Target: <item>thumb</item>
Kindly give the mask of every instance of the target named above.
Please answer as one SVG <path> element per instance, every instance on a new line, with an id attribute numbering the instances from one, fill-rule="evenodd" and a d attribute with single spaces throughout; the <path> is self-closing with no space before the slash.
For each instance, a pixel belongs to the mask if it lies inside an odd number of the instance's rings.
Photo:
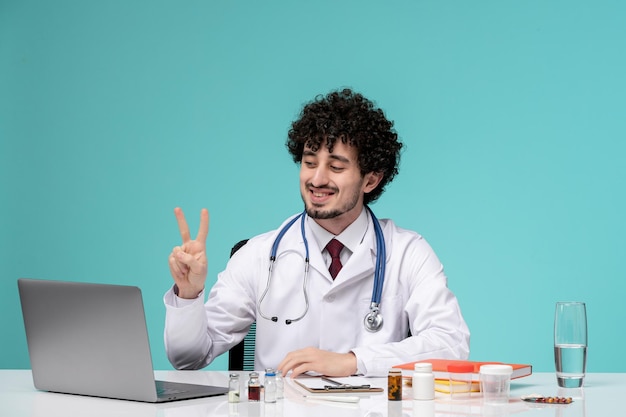
<path id="1" fill-rule="evenodd" d="M 189 254 L 183 251 L 177 251 L 176 256 L 178 261 L 188 266 L 191 271 L 195 273 L 201 273 L 206 269 L 205 252 L 200 252 L 194 255 Z"/>

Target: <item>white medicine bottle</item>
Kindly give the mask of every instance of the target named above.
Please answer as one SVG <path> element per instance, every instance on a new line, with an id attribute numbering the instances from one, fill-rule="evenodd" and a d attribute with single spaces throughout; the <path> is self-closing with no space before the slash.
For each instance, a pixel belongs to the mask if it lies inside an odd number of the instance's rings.
<path id="1" fill-rule="evenodd" d="M 412 379 L 413 400 L 433 400 L 435 395 L 434 382 L 434 375 L 432 371 L 432 364 L 425 362 L 421 362 L 414 365 L 414 371 Z"/>

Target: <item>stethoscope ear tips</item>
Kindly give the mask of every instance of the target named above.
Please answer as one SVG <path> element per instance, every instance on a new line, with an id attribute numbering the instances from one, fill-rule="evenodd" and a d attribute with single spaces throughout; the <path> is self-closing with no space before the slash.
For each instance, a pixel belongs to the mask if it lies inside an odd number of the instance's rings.
<path id="1" fill-rule="evenodd" d="M 274 315 L 271 319 L 271 321 L 276 322 L 277 322 L 278 318 L 275 316 Z"/>
<path id="2" fill-rule="evenodd" d="M 292 323 L 292 320 L 288 319 L 284 322 L 288 325 Z"/>

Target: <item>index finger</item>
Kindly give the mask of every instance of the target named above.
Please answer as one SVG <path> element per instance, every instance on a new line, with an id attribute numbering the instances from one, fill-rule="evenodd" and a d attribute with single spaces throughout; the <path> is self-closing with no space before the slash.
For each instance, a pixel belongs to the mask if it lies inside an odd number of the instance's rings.
<path id="1" fill-rule="evenodd" d="M 207 209 L 205 208 L 204 207 L 201 211 L 200 224 L 198 232 L 196 239 L 197 241 L 206 242 L 207 237 L 209 228 L 209 214 Z"/>
<path id="2" fill-rule="evenodd" d="M 177 207 L 174 210 L 177 221 L 180 233 L 183 243 L 187 243 L 191 240 L 188 225 L 185 218 L 184 214 L 181 208 Z"/>

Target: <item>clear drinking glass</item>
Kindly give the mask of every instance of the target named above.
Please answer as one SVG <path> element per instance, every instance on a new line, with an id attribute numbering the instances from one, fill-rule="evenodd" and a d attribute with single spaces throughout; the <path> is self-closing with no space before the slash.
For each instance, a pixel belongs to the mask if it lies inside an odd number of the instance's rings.
<path id="1" fill-rule="evenodd" d="M 554 323 L 554 347 L 556 374 L 559 387 L 568 388 L 577 388 L 582 386 L 586 368 L 587 346 L 587 330 L 586 307 L 584 302 L 557 302 L 556 307 Z"/>

